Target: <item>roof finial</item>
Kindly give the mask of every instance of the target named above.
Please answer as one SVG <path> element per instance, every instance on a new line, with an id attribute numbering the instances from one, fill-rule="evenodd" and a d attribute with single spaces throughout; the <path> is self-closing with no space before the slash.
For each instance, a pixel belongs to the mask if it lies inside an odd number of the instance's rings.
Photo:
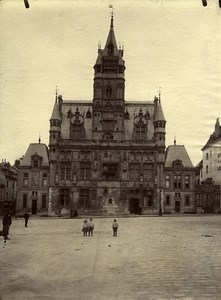
<path id="1" fill-rule="evenodd" d="M 159 104 L 161 101 L 161 87 L 159 87 Z"/>
<path id="2" fill-rule="evenodd" d="M 174 146 L 176 146 L 176 135 L 174 138 Z"/>
<path id="3" fill-rule="evenodd" d="M 113 5 L 111 4 L 110 3 L 109 8 L 111 8 L 111 23 L 110 27 L 113 28 L 113 14 L 114 16 L 113 9 Z"/>
<path id="4" fill-rule="evenodd" d="M 56 101 L 57 101 L 58 95 L 58 87 L 56 85 L 56 89 L 55 93 L 56 97 Z"/>
<path id="5" fill-rule="evenodd" d="M 40 145 L 41 141 L 40 132 L 39 133 L 39 139 L 38 140 Z"/>

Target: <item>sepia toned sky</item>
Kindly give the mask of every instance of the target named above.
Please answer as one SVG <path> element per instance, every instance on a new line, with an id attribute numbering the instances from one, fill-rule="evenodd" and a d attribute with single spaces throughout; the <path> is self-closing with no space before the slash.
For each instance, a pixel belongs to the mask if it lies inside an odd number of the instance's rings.
<path id="1" fill-rule="evenodd" d="M 221 10 L 218 6 L 218 0 L 208 0 L 208 6 L 203 8 L 201 0 L 134 0 L 104 1 L 46 0 L 29 0 L 30 8 L 25 10 L 23 0 L 0 0 L 0 159 L 5 159 L 13 164 L 14 160 L 24 155 L 30 143 L 38 142 L 39 132 L 43 143 L 48 144 L 49 132 L 49 122 L 54 102 L 56 85 L 63 99 L 92 99 L 93 85 L 93 68 L 97 55 L 98 43 L 105 44 L 110 24 L 110 13 L 109 4 L 114 5 L 114 28 L 117 41 L 124 45 L 124 56 L 126 67 L 126 100 L 152 100 L 161 86 L 161 98 L 165 116 L 167 120 L 167 128 L 166 142 L 167 146 L 172 144 L 175 136 L 178 144 L 185 145 L 194 166 L 203 158 L 201 150 L 214 130 L 214 125 L 217 117 L 221 116 Z"/>

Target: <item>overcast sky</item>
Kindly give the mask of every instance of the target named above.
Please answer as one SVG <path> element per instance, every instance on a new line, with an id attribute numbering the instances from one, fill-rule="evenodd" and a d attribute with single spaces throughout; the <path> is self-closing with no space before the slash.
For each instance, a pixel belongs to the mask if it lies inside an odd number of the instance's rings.
<path id="1" fill-rule="evenodd" d="M 39 132 L 43 143 L 48 144 L 49 132 L 49 121 L 54 103 L 56 84 L 64 99 L 92 99 L 93 85 L 93 66 L 96 60 L 99 40 L 103 48 L 106 41 L 110 24 L 110 14 L 109 3 L 114 5 L 114 28 L 117 41 L 124 44 L 124 56 L 126 67 L 126 89 L 125 94 L 127 100 L 152 100 L 161 86 L 161 98 L 165 116 L 167 120 L 167 128 L 166 142 L 167 146 L 172 144 L 175 136 L 178 144 L 185 146 L 195 166 L 202 158 L 201 149 L 205 144 L 213 131 L 216 118 L 221 115 L 221 10 L 218 6 L 218 0 L 208 0 L 208 6 L 203 8 L 201 0 L 153 0 L 115 1 L 29 0 L 30 8 L 26 10 L 22 0 L 1 0 L 0 5 L 0 121 L 0 159 L 6 159 L 13 164 L 15 159 L 24 155 L 30 143 L 38 142 Z"/>

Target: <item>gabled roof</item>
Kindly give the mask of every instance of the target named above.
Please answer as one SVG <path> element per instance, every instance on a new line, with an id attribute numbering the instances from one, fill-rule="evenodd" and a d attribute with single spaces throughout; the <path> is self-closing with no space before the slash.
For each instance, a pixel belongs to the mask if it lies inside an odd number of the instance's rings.
<path id="1" fill-rule="evenodd" d="M 41 143 L 31 143 L 28 148 L 20 165 L 21 166 L 31 166 L 31 157 L 36 154 L 42 157 L 42 166 L 49 166 L 48 153 L 48 149 L 46 145 Z"/>
<path id="2" fill-rule="evenodd" d="M 172 167 L 174 161 L 178 160 L 182 161 L 183 167 L 186 168 L 194 168 L 194 167 L 186 150 L 184 145 L 171 145 L 167 147 L 166 154 L 165 167 L 168 168 Z"/>

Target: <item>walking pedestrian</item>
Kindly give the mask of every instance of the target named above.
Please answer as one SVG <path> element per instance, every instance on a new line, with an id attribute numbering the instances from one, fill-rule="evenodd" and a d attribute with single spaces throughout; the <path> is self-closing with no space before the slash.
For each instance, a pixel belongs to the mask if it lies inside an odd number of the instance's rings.
<path id="1" fill-rule="evenodd" d="M 5 240 L 9 239 L 8 234 L 9 236 L 9 229 L 12 222 L 10 212 L 9 214 L 9 210 L 4 214 L 2 222 L 4 235 Z"/>
<path id="2" fill-rule="evenodd" d="M 115 218 L 112 225 L 113 233 L 113 237 L 117 237 L 118 225 L 117 221 Z"/>
<path id="3" fill-rule="evenodd" d="M 24 217 L 25 222 L 25 226 L 26 228 L 28 223 L 29 217 L 30 216 L 28 212 L 25 212 Z"/>
<path id="4" fill-rule="evenodd" d="M 94 225 L 93 220 L 92 218 L 89 219 L 88 228 L 88 236 L 91 236 L 89 235 L 93 236 Z"/>
<path id="5" fill-rule="evenodd" d="M 83 236 L 87 236 L 88 230 L 88 221 L 85 219 L 83 223 L 83 229 L 82 227 Z"/>

